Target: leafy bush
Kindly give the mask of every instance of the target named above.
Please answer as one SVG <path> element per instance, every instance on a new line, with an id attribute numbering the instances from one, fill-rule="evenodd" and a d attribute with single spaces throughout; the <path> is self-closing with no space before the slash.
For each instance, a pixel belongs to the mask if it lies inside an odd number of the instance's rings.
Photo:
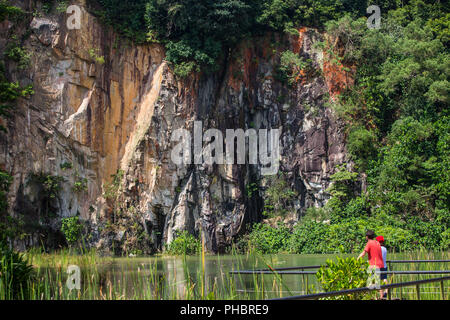
<path id="1" fill-rule="evenodd" d="M 308 65 L 299 55 L 289 50 L 285 50 L 281 55 L 280 60 L 280 64 L 277 75 L 277 79 L 282 82 L 286 82 L 291 86 L 295 84 L 305 72 L 304 70 Z"/>
<path id="2" fill-rule="evenodd" d="M 13 61 L 17 62 L 17 66 L 19 70 L 21 70 L 25 69 L 29 66 L 30 62 L 30 53 L 28 53 L 26 49 L 19 45 L 15 42 L 10 42 L 7 46 L 5 52 L 5 57 Z"/>
<path id="3" fill-rule="evenodd" d="M 61 231 L 64 235 L 69 245 L 73 245 L 77 243 L 80 239 L 83 228 L 83 226 L 80 221 L 78 216 L 72 216 L 74 217 L 64 218 L 63 217 L 62 222 Z"/>
<path id="4" fill-rule="evenodd" d="M 65 163 L 61 163 L 60 166 L 61 169 L 64 170 L 72 169 L 73 168 L 73 164 L 70 162 L 63 162 Z"/>
<path id="5" fill-rule="evenodd" d="M 337 257 L 337 261 L 327 260 L 326 264 L 319 269 L 316 276 L 322 288 L 325 292 L 336 291 L 366 287 L 369 275 L 368 270 L 369 265 L 367 261 L 361 259 L 349 258 L 341 258 Z M 363 300 L 375 298 L 376 293 L 372 292 L 368 293 L 358 293 L 340 296 L 330 297 L 325 299 L 332 300 Z"/>
<path id="6" fill-rule="evenodd" d="M 87 182 L 89 181 L 85 178 L 84 178 L 80 180 L 75 182 L 73 188 L 74 191 L 76 192 L 87 191 L 88 189 Z"/>
<path id="7" fill-rule="evenodd" d="M 13 108 L 13 104 L 18 98 L 23 97 L 27 97 L 32 94 L 35 92 L 32 89 L 32 84 L 25 87 L 20 87 L 19 82 L 11 82 L 7 80 L 4 63 L 0 61 L 0 116 L 2 117 L 9 118 L 11 115 L 11 109 Z M 2 125 L 0 125 L 0 130 L 6 131 L 6 128 Z"/>
<path id="8" fill-rule="evenodd" d="M 448 230 L 446 226 L 438 223 L 432 222 L 428 222 L 422 221 L 416 217 L 410 217 L 407 223 L 408 227 L 415 235 L 415 239 L 410 241 L 421 247 L 431 250 L 440 250 L 443 240 L 441 236 L 444 231 Z"/>
<path id="9" fill-rule="evenodd" d="M 331 211 L 331 222 L 337 222 L 344 218 L 345 218 L 345 211 L 344 209 L 351 199 L 355 197 L 357 188 L 356 183 L 358 174 L 354 172 L 349 171 L 342 166 L 337 172 L 330 177 L 332 183 L 327 190 L 330 194 L 333 197 L 328 201 L 327 206 Z"/>
<path id="10" fill-rule="evenodd" d="M 184 78 L 188 76 L 193 72 L 199 72 L 200 70 L 199 66 L 194 62 L 192 61 L 188 62 L 181 62 L 181 63 L 174 66 L 174 74 L 178 76 L 179 77 Z"/>
<path id="11" fill-rule="evenodd" d="M 303 217 L 301 217 L 301 222 L 303 223 L 308 221 L 323 222 L 328 222 L 330 219 L 330 212 L 329 208 L 325 207 L 320 207 L 318 208 L 313 206 L 306 209 L 306 211 Z"/>
<path id="12" fill-rule="evenodd" d="M 385 245 L 390 251 L 401 252 L 412 250 L 416 249 L 417 238 L 417 234 L 409 230 L 397 227 L 386 225 L 382 225 L 377 227 L 377 234 L 383 235 L 385 239 Z"/>
<path id="13" fill-rule="evenodd" d="M 115 174 L 111 176 L 112 180 L 111 183 L 105 184 L 104 189 L 103 197 L 108 200 L 114 200 L 118 197 L 119 191 L 121 187 L 121 183 L 124 175 L 124 171 L 119 169 L 116 174 Z"/>
<path id="14" fill-rule="evenodd" d="M 363 194 L 363 195 L 351 199 L 345 207 L 343 211 L 343 216 L 347 218 L 361 218 L 366 217 L 370 214 L 371 210 L 371 204 L 370 200 L 368 196 Z"/>
<path id="15" fill-rule="evenodd" d="M 446 251 L 450 249 L 450 229 L 446 229 L 441 235 L 442 240 L 441 243 L 441 250 Z"/>
<path id="16" fill-rule="evenodd" d="M 15 252 L 3 246 L 0 246 L 0 299 L 29 299 L 29 284 L 33 277 L 33 267 L 26 259 L 23 254 Z"/>
<path id="17" fill-rule="evenodd" d="M 183 231 L 178 235 L 176 235 L 175 239 L 170 243 L 166 250 L 168 254 L 177 255 L 193 255 L 201 252 L 201 244 L 200 240 L 196 238 L 187 231 Z"/>
<path id="18" fill-rule="evenodd" d="M 88 50 L 88 53 L 91 58 L 92 59 L 97 63 L 102 65 L 103 64 L 105 63 L 105 59 L 104 56 L 100 56 L 98 52 L 100 50 L 91 48 L 91 49 Z"/>
<path id="19" fill-rule="evenodd" d="M 72 190 L 76 192 L 87 192 L 88 190 L 88 180 L 89 179 L 80 177 L 80 176 L 77 171 L 74 176 L 76 180 L 73 185 Z"/>

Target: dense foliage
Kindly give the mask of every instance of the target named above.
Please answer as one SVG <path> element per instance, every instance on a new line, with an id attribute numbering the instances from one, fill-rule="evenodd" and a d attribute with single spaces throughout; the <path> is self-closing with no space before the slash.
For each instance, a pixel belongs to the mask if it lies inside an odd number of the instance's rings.
<path id="1" fill-rule="evenodd" d="M 307 214 L 293 230 L 290 243 L 279 250 L 299 253 L 358 252 L 364 244 L 364 232 L 368 227 L 385 236 L 389 250 L 400 251 L 420 247 L 435 250 L 449 250 L 450 198 L 450 126 L 448 109 L 449 93 L 450 56 L 448 50 L 448 5 L 428 1 L 411 1 L 400 8 L 386 2 L 385 7 L 393 9 L 383 15 L 382 27 L 376 30 L 367 28 L 365 18 L 355 19 L 350 15 L 326 22 L 326 31 L 335 38 L 336 48 L 332 47 L 332 51 L 342 51 L 337 63 L 356 64 L 355 85 L 342 95 L 334 107 L 347 126 L 347 146 L 354 165 L 352 171 L 342 166 L 331 178 L 332 184 L 328 191 L 332 197 L 324 208 L 310 208 Z M 265 252 L 268 239 L 258 240 L 281 233 L 256 226 L 249 237 L 256 249 Z M 366 186 L 361 191 L 361 181 Z"/>
<path id="2" fill-rule="evenodd" d="M 348 17 L 327 23 L 328 32 L 340 38 L 341 42 L 349 44 L 345 49 L 344 59 L 357 65 L 355 85 L 342 96 L 336 108 L 340 116 L 346 120 L 348 131 L 348 148 L 356 167 L 354 172 L 367 179 L 367 191 L 360 194 L 347 190 L 344 196 L 333 197 L 328 206 L 332 218 L 337 215 L 338 220 L 369 216 L 386 224 L 402 228 L 414 244 L 431 249 L 448 249 L 448 230 L 450 215 L 449 183 L 450 125 L 448 112 L 450 57 L 448 50 L 448 43 L 440 24 L 447 15 L 448 9 L 434 2 L 411 1 L 408 5 L 388 12 L 380 30 L 370 30 L 366 28 L 364 19 L 354 21 Z"/>
<path id="3" fill-rule="evenodd" d="M 19 8 L 10 4 L 9 1 L 5 0 L 1 0 L 0 3 L 0 21 L 2 21 L 6 18 L 13 19 L 17 19 L 23 16 L 24 12 Z"/>
<path id="4" fill-rule="evenodd" d="M 133 1 L 111 0 L 91 0 L 93 4 L 101 3 L 101 9 L 96 11 L 104 21 L 114 26 L 119 32 L 139 43 L 146 42 L 160 42 L 166 45 L 167 53 L 167 60 L 173 63 L 175 72 L 183 77 L 193 71 L 205 70 L 216 71 L 218 59 L 225 58 L 230 48 L 243 38 L 260 34 L 267 30 L 296 33 L 295 27 L 304 26 L 323 28 L 326 22 L 340 18 L 346 14 L 351 14 L 354 18 L 365 16 L 369 1 L 357 0 L 204 0 L 145 0 Z M 401 4 L 396 1 L 383 1 L 379 4 L 383 11 Z M 445 26 L 446 20 L 436 20 L 432 25 L 435 29 L 440 30 Z"/>
<path id="5" fill-rule="evenodd" d="M 436 250 L 445 249 L 445 244 L 439 240 L 435 242 L 436 238 L 440 239 L 441 235 L 438 231 L 429 235 L 430 239 L 422 239 L 406 225 L 387 217 L 383 220 L 379 218 L 358 218 L 346 219 L 342 222 L 329 224 L 312 220 L 299 223 L 291 230 L 281 224 L 275 227 L 262 223 L 254 225 L 252 231 L 239 242 L 239 248 L 242 252 L 253 250 L 262 253 L 273 254 L 282 252 L 304 254 L 335 253 L 361 253 L 366 243 L 364 235 L 367 229 L 373 229 L 386 238 L 385 246 L 391 251 L 407 251 L 415 249 L 421 244 L 425 247 L 429 247 Z M 433 225 L 427 224 L 423 227 L 433 230 Z"/>

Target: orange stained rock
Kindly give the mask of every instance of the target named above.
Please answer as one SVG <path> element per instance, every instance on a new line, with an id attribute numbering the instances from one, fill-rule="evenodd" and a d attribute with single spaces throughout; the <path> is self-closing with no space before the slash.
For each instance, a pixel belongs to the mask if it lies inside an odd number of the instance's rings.
<path id="1" fill-rule="evenodd" d="M 354 78 L 355 66 L 340 64 L 342 63 L 333 63 L 330 59 L 328 55 L 324 53 L 323 71 L 325 79 L 331 99 L 335 99 L 339 95 L 348 87 L 353 86 L 354 82 Z M 346 71 L 345 69 L 349 69 L 351 71 Z"/>
<path id="2" fill-rule="evenodd" d="M 308 28 L 306 27 L 302 27 L 298 29 L 299 34 L 297 39 L 293 44 L 293 52 L 297 54 L 300 53 L 303 47 L 303 43 L 305 35 L 305 34 L 308 30 Z"/>

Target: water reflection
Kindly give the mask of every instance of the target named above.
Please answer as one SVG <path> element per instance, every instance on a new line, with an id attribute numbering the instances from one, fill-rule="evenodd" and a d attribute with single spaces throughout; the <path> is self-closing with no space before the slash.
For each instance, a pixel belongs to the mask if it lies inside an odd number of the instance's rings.
<path id="1" fill-rule="evenodd" d="M 237 298 L 268 298 L 283 295 L 304 293 L 306 282 L 310 286 L 316 284 L 314 276 L 283 275 L 280 279 L 271 274 L 267 275 L 230 275 L 229 272 L 233 270 L 254 269 L 267 269 L 269 265 L 274 268 L 308 265 L 316 265 L 325 263 L 326 259 L 334 257 L 336 255 L 279 255 L 259 257 L 229 255 L 231 256 L 206 256 L 204 267 L 199 256 L 175 257 L 120 258 L 114 259 L 114 263 L 107 268 L 111 283 L 116 288 L 118 284 L 117 279 L 127 288 L 122 289 L 127 299 L 138 298 L 143 299 L 196 299 L 207 296 L 210 292 L 219 293 L 226 296 L 231 293 L 235 294 Z"/>
<path id="2" fill-rule="evenodd" d="M 187 281 L 185 275 L 185 270 L 183 267 L 183 261 L 180 257 L 179 259 L 173 258 L 175 259 L 169 259 L 165 260 L 165 267 L 167 278 L 168 283 L 176 290 L 177 296 L 181 299 L 186 299 L 186 291 Z"/>

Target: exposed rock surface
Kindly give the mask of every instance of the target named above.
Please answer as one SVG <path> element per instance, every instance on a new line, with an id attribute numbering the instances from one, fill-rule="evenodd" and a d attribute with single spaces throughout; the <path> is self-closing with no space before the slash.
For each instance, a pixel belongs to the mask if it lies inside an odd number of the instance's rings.
<path id="1" fill-rule="evenodd" d="M 202 121 L 204 131 L 210 128 L 220 129 L 224 134 L 226 129 L 281 128 L 281 170 L 290 187 L 299 193 L 292 209 L 298 217 L 309 206 L 323 206 L 328 198 L 326 191 L 336 166 L 346 161 L 343 133 L 331 110 L 325 104 L 352 81 L 342 68 L 330 65 L 321 49 L 313 45 L 325 37 L 314 30 L 300 29 L 299 36 L 282 37 L 270 34 L 263 38 L 240 43 L 221 64 L 220 72 L 209 75 L 196 75 L 184 80 L 176 79 L 164 58 L 164 49 L 158 45 L 137 46 L 126 42 L 86 11 L 81 0 L 82 17 L 81 30 L 66 30 L 65 15 L 36 17 L 30 23 L 31 35 L 24 45 L 31 54 L 31 67 L 18 75 L 11 65 L 9 72 L 22 83 L 32 83 L 36 93 L 28 100 L 19 100 L 13 119 L 8 122 L 8 134 L 2 134 L 0 164 L 14 176 L 10 194 L 12 215 L 43 221 L 44 213 L 38 185 L 30 178 L 32 173 L 64 177 L 58 196 L 51 205 L 58 217 L 50 219 L 49 227 L 57 231 L 60 218 L 79 214 L 89 225 L 89 242 L 93 245 L 108 249 L 117 244 L 126 250 L 126 244 L 145 236 L 149 253 L 173 240 L 178 231 L 186 230 L 203 236 L 210 251 L 219 252 L 237 236 L 245 224 L 261 220 L 264 194 L 263 189 L 249 198 L 246 189 L 249 184 L 263 182 L 260 165 L 210 165 L 198 164 L 177 166 L 170 160 L 174 144 L 170 138 L 175 129 L 184 128 L 192 132 L 194 121 Z M 276 77 L 280 53 L 287 48 L 312 61 L 314 73 L 300 72 L 293 87 L 282 83 Z M 120 195 L 116 198 L 104 197 L 117 170 L 123 172 Z M 87 179 L 87 190 L 74 191 L 73 185 L 81 179 Z M 35 234 L 29 236 L 22 245 L 37 243 L 39 236 Z M 90 49 L 106 61 L 102 64 L 95 60 Z M 64 168 L 65 163 L 71 163 L 73 168 Z M 108 223 L 116 227 L 108 229 Z"/>

